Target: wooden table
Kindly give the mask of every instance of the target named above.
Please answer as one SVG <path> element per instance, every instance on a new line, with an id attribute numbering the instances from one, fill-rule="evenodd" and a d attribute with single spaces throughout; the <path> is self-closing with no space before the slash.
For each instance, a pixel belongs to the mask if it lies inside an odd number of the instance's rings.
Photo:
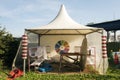
<path id="1" fill-rule="evenodd" d="M 61 71 L 62 64 L 63 56 L 65 56 L 75 61 L 78 61 L 78 58 L 80 56 L 86 56 L 90 54 L 84 55 L 86 54 L 74 53 L 70 52 L 72 53 L 64 53 L 60 54 L 60 60 L 59 71 Z M 76 56 L 77 58 L 75 59 L 69 56 Z"/>

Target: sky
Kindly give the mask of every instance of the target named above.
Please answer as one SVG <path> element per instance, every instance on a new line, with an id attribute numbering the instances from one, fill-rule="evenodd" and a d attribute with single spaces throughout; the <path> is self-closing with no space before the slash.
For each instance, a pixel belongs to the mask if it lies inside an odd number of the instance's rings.
<path id="1" fill-rule="evenodd" d="M 20 37 L 24 34 L 24 30 L 30 28 L 42 26 L 47 24 L 53 20 L 57 15 L 59 11 L 61 5 L 63 4 L 65 7 L 70 17 L 77 22 L 83 25 L 87 25 L 89 23 L 98 23 L 115 20 L 120 19 L 120 0 L 0 0 L 0 26 L 5 27 L 7 31 L 13 35 L 15 37 Z"/>

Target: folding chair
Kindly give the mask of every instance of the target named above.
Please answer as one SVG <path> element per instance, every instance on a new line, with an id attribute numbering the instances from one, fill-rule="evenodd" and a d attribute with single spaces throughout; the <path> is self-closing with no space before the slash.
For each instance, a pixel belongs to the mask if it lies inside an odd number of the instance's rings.
<path id="1" fill-rule="evenodd" d="M 38 46 L 40 47 L 34 47 L 29 49 L 30 62 L 30 66 L 34 66 L 35 68 L 36 71 L 36 68 L 40 66 L 43 61 L 47 59 L 47 56 L 46 47 Z"/>

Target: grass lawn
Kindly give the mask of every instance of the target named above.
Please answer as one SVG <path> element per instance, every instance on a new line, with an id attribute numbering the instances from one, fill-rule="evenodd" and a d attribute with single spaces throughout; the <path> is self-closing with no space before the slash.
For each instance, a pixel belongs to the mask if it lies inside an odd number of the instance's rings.
<path id="1" fill-rule="evenodd" d="M 8 70 L 4 70 L 4 71 L 0 69 L 0 80 L 6 80 L 7 76 L 6 73 L 10 72 Z"/>
<path id="2" fill-rule="evenodd" d="M 15 80 L 119 80 L 120 78 L 120 76 L 119 75 L 115 75 L 109 74 L 105 75 L 91 74 L 48 74 L 50 73 L 44 74 L 40 74 L 32 72 L 28 73 L 24 76 L 26 77 L 22 77 Z"/>
<path id="3" fill-rule="evenodd" d="M 109 68 L 106 74 L 107 75 L 103 75 L 92 73 L 77 73 L 79 72 L 73 73 L 49 73 L 51 72 L 45 73 L 30 71 L 32 72 L 26 72 L 25 76 L 20 77 L 14 80 L 120 80 L 120 69 L 113 68 Z M 1 69 L 0 67 L 0 80 L 6 80 L 7 76 L 6 73 L 8 73 L 11 71 L 7 69 Z"/>
<path id="4" fill-rule="evenodd" d="M 31 72 L 27 72 L 26 75 L 18 78 L 15 80 L 120 80 L 120 76 L 119 73 L 120 75 L 120 70 L 118 69 L 112 69 L 114 70 L 110 69 L 106 75 L 92 74 L 78 73 L 68 73 L 70 74 L 62 73 L 64 74 L 60 73 L 45 73 Z M 9 73 L 9 71 L 8 70 L 4 70 L 4 72 L 3 71 L 0 71 L 0 80 L 6 80 L 7 76 L 7 75 L 3 72 Z"/>

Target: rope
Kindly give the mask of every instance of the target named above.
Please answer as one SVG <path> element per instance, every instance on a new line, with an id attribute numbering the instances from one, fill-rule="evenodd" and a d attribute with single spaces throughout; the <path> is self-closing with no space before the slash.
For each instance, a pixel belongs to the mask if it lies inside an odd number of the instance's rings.
<path id="1" fill-rule="evenodd" d="M 21 39 L 19 46 L 15 57 L 12 64 L 12 71 L 15 67 L 15 64 L 17 57 L 19 53 L 20 48 L 22 43 L 22 41 Z"/>

